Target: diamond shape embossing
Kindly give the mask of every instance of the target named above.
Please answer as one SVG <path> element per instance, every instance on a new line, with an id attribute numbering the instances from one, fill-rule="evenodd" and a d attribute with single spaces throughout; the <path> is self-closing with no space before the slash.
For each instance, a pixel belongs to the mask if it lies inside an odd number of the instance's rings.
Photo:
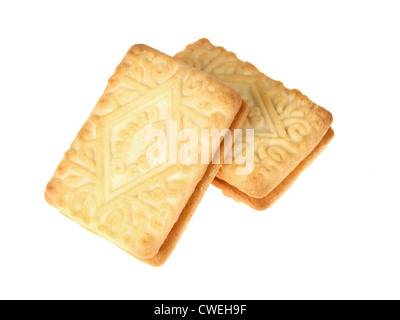
<path id="1" fill-rule="evenodd" d="M 173 97 L 173 92 L 172 88 L 166 91 L 162 88 L 158 90 L 165 93 L 158 95 L 152 92 L 118 109 L 102 118 L 97 127 L 97 140 L 99 144 L 104 144 L 104 147 L 96 148 L 102 153 L 98 155 L 97 169 L 98 179 L 98 184 L 102 186 L 100 198 L 104 202 L 108 202 L 122 194 L 130 189 L 164 171 L 168 167 L 165 165 L 153 165 L 148 163 L 146 159 L 146 134 L 157 122 L 164 131 L 168 128 L 168 121 L 172 121 L 171 112 Z M 136 154 L 135 158 L 129 158 L 128 154 Z M 132 153 L 132 148 L 136 150 Z"/>
<path id="2" fill-rule="evenodd" d="M 238 79 L 238 81 L 226 80 L 224 76 L 214 75 L 218 78 L 236 89 L 237 91 L 248 104 L 250 109 L 248 117 L 243 129 L 254 129 L 255 136 L 276 138 L 280 136 L 286 136 L 286 132 L 284 128 L 281 127 L 281 123 L 278 119 L 278 115 L 269 100 L 268 96 L 264 95 L 259 91 L 256 77 L 247 76 L 237 77 L 238 78 L 246 78 L 244 79 Z"/>

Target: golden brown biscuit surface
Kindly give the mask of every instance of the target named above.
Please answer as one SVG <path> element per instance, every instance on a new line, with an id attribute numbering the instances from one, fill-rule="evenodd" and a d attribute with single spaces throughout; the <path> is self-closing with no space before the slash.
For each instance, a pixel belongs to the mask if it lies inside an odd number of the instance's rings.
<path id="1" fill-rule="evenodd" d="M 90 230 L 144 261 L 156 256 L 189 201 L 195 193 L 201 198 L 205 191 L 197 192 L 198 186 L 210 169 L 209 163 L 201 164 L 164 163 L 160 164 L 149 163 L 146 158 L 146 152 L 149 145 L 146 135 L 149 130 L 156 128 L 168 133 L 170 121 L 176 123 L 178 132 L 184 129 L 192 129 L 199 133 L 201 129 L 223 129 L 230 128 L 242 104 L 240 96 L 232 89 L 204 73 L 194 69 L 181 62 L 145 45 L 135 45 L 129 50 L 111 78 L 103 94 L 91 114 L 62 160 L 47 187 L 45 194 L 46 200 L 68 217 Z M 154 265 L 162 264 L 169 255 L 165 256 Z M 214 149 L 210 151 L 211 157 L 218 149 Z M 209 183 L 202 185 L 205 190 Z"/>
<path id="2" fill-rule="evenodd" d="M 210 74 L 235 89 L 249 105 L 249 114 L 243 129 L 254 129 L 254 169 L 250 175 L 236 175 L 236 169 L 244 165 L 235 162 L 223 165 L 217 176 L 216 185 L 220 187 L 228 185 L 247 197 L 236 198 L 254 207 L 253 202 L 258 202 L 257 209 L 261 210 L 267 208 L 272 202 L 258 201 L 256 199 L 265 199 L 312 151 L 326 134 L 332 122 L 332 116 L 328 111 L 312 102 L 298 90 L 290 90 L 284 87 L 283 84 L 268 77 L 251 64 L 238 59 L 235 54 L 224 49 L 213 45 L 205 38 L 187 46 L 187 48 L 174 56 L 190 65 Z M 244 135 L 241 146 L 246 150 L 246 139 Z"/>

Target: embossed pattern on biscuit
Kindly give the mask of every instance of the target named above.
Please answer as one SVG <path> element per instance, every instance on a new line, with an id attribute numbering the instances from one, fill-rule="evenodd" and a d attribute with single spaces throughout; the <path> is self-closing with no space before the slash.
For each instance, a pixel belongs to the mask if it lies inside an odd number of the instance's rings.
<path id="1" fill-rule="evenodd" d="M 244 165 L 236 162 L 223 165 L 217 176 L 231 185 L 250 196 L 256 198 L 261 198 L 265 196 L 279 184 L 315 147 L 327 131 L 332 121 L 332 116 L 328 111 L 318 106 L 297 90 L 290 90 L 284 87 L 282 83 L 269 78 L 250 63 L 241 61 L 235 54 L 212 44 L 206 39 L 202 39 L 189 45 L 181 52 L 175 55 L 175 57 L 194 67 L 198 68 L 220 80 L 236 90 L 247 103 L 250 111 L 243 129 L 254 129 L 254 158 L 255 164 L 253 172 L 248 175 L 236 175 L 236 169 Z M 246 154 L 246 136 L 240 141 L 235 143 L 236 149 L 243 150 L 243 154 Z"/>
<path id="2" fill-rule="evenodd" d="M 179 130 L 189 127 L 198 131 L 204 128 L 215 128 L 219 130 L 229 128 L 241 104 L 241 99 L 233 90 L 214 79 L 194 69 L 175 59 L 144 45 L 136 45 L 130 49 L 110 79 L 104 92 L 87 121 L 83 126 L 59 165 L 46 190 L 46 199 L 64 214 L 95 233 L 107 239 L 131 254 L 144 259 L 152 257 L 156 254 L 207 169 L 208 164 L 186 165 L 179 163 L 150 164 L 146 158 L 146 151 L 149 145 L 145 138 L 149 129 L 156 128 L 164 130 L 168 134 L 168 121 L 175 121 Z M 217 150 L 210 150 L 211 155 Z"/>

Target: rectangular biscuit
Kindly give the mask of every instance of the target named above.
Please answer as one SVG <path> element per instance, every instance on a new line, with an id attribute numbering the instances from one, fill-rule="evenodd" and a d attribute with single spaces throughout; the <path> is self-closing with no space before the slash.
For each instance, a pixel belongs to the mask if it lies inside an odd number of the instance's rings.
<path id="1" fill-rule="evenodd" d="M 176 123 L 178 133 L 185 128 L 199 132 L 204 128 L 221 130 L 242 125 L 247 115 L 247 107 L 235 91 L 212 77 L 156 50 L 144 45 L 135 45 L 128 52 L 110 79 L 103 94 L 62 160 L 45 190 L 45 199 L 62 213 L 87 229 L 111 242 L 146 263 L 156 266 L 163 264 L 171 253 L 205 191 L 216 175 L 219 166 L 211 163 L 187 164 L 172 161 L 169 154 L 167 163 L 150 163 L 146 156 L 150 143 L 146 137 L 149 130 L 156 128 L 166 132 L 168 142 L 169 123 Z M 211 157 L 219 151 L 218 146 L 209 149 Z M 178 144 L 178 148 L 186 142 L 182 140 Z"/>
<path id="2" fill-rule="evenodd" d="M 178 59 L 215 77 L 236 90 L 247 103 L 249 107 L 249 115 L 242 129 L 254 129 L 254 169 L 248 175 L 240 175 L 236 174 L 238 168 L 245 165 L 234 161 L 230 164 L 224 164 L 219 172 L 213 184 L 222 190 L 224 194 L 247 204 L 256 210 L 264 210 L 277 200 L 307 166 L 311 163 L 330 141 L 333 137 L 333 131 L 330 127 L 333 119 L 330 112 L 312 102 L 298 90 L 290 90 L 284 87 L 282 83 L 269 78 L 250 63 L 241 61 L 235 54 L 212 44 L 206 39 L 202 39 L 189 45 L 181 52 L 174 56 Z M 246 151 L 247 144 L 245 134 L 242 141 L 235 142 L 235 149 Z"/>

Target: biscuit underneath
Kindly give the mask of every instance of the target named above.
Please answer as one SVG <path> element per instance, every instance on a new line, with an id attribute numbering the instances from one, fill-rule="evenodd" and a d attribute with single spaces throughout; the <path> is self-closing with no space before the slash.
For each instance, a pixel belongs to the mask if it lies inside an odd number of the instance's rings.
<path id="1" fill-rule="evenodd" d="M 254 209 L 260 211 L 267 209 L 281 197 L 297 179 L 300 175 L 322 152 L 330 142 L 334 136 L 334 132 L 332 128 L 329 128 L 327 132 L 316 147 L 311 152 L 306 158 L 302 160 L 292 172 L 278 185 L 268 194 L 264 197 L 258 198 L 251 197 L 225 181 L 216 177 L 213 182 L 213 185 L 222 190 L 224 195 L 230 197 L 239 202 L 242 202 L 248 205 Z"/>

